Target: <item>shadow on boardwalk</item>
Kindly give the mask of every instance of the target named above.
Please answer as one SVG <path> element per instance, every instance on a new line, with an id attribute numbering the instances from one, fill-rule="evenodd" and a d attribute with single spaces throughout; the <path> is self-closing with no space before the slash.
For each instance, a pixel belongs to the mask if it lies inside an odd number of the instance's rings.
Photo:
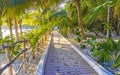
<path id="1" fill-rule="evenodd" d="M 57 33 L 53 33 L 52 43 L 51 44 L 47 60 L 45 67 L 45 73 L 43 74 L 48 75 L 98 75 L 85 60 L 71 47 L 72 46 L 68 44 L 67 41 L 58 34 Z"/>

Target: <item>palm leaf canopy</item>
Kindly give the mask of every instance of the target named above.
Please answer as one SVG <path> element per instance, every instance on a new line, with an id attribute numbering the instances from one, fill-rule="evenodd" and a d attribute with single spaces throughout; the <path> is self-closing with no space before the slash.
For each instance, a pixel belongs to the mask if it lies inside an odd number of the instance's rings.
<path id="1" fill-rule="evenodd" d="M 100 13 L 104 12 L 104 9 L 105 11 L 107 6 L 112 6 L 110 7 L 114 6 L 117 0 L 107 0 L 106 2 L 92 9 L 90 13 L 89 14 L 85 16 L 84 20 L 83 20 L 85 24 L 89 24 L 89 25 L 97 18 Z"/>
<path id="2" fill-rule="evenodd" d="M 33 5 L 34 2 L 31 0 L 9 0 L 9 2 L 6 8 L 5 14 L 3 16 L 9 17 L 13 16 L 17 16 L 24 12 L 26 9 Z"/>
<path id="3" fill-rule="evenodd" d="M 56 13 L 51 16 L 51 18 L 58 18 L 60 16 L 66 16 L 67 15 L 66 11 L 62 10 L 62 11 Z"/>

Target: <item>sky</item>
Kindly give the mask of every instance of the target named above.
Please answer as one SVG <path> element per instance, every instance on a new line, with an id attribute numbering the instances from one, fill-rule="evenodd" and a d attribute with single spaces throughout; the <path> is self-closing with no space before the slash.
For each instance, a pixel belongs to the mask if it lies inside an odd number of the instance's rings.
<path id="1" fill-rule="evenodd" d="M 62 3 L 62 5 L 61 3 L 59 7 L 62 8 L 64 7 L 66 3 Z"/>

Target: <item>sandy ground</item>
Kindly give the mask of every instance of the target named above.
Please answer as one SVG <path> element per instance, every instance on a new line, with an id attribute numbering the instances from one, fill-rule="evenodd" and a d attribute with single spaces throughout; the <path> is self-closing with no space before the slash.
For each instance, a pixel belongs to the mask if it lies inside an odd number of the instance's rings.
<path id="1" fill-rule="evenodd" d="M 91 57 L 94 57 L 92 55 L 89 47 L 83 48 L 85 49 L 80 48 L 80 43 L 79 43 L 75 40 L 76 36 L 77 35 L 71 34 L 69 34 L 67 39 L 75 46 L 80 49 L 80 50 L 86 54 Z M 97 41 L 100 42 L 100 41 L 106 39 L 102 37 L 106 37 L 104 36 L 101 34 L 100 33 L 100 37 L 97 38 Z M 113 40 L 118 41 L 120 38 L 120 36 L 113 36 L 112 39 L 115 39 Z M 120 75 L 120 67 L 116 73 Z M 90 33 L 87 35 L 89 35 L 92 36 L 90 35 L 95 36 L 95 34 L 94 33 Z"/>

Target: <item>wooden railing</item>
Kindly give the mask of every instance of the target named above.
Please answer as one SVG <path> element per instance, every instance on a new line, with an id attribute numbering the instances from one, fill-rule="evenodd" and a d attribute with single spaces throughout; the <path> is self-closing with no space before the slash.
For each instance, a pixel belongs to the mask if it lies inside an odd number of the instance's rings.
<path id="1" fill-rule="evenodd" d="M 32 51 L 30 54 L 26 59 L 26 51 L 30 50 L 32 46 L 30 44 L 29 48 L 26 48 L 26 43 L 28 43 L 28 40 L 20 40 L 22 41 L 17 41 L 8 45 L 2 46 L 2 48 L 0 50 L 3 51 L 1 50 L 6 50 L 7 52 L 6 57 L 8 57 L 7 61 L 8 63 L 4 66 L 1 68 L 0 69 L 0 75 L 4 72 L 2 71 L 5 71 L 8 67 L 9 69 L 9 75 L 13 75 L 12 69 L 11 65 L 12 67 L 12 65 L 20 56 L 21 55 L 23 54 L 24 59 L 23 60 L 19 67 L 18 67 L 16 72 L 13 74 L 15 75 L 19 74 L 18 73 L 21 69 L 23 67 L 25 74 L 27 70 L 27 68 L 31 67 L 26 65 L 28 64 L 25 62 L 29 62 L 29 59 L 32 54 Z M 19 43 L 23 43 L 23 48 L 11 61 L 10 56 L 10 49 L 8 49 L 12 46 L 14 46 Z M 46 36 L 43 35 L 39 40 L 41 44 L 43 44 L 45 39 L 46 41 L 48 39 L 48 35 Z"/>
<path id="2" fill-rule="evenodd" d="M 10 69 L 9 70 L 11 69 L 10 75 L 13 75 L 12 71 L 12 67 L 10 68 L 10 66 L 14 63 L 16 59 L 18 59 L 20 55 L 24 53 L 32 47 L 30 46 L 29 48 L 25 48 L 18 53 L 11 61 L 10 57 L 9 48 L 12 46 L 14 46 L 19 43 L 23 43 L 24 44 L 29 41 L 25 40 L 21 40 L 23 41 L 17 41 L 9 45 L 3 46 L 0 50 L 6 50 L 7 52 L 6 57 L 9 57 L 7 59 L 8 63 L 4 66 L 5 67 L 0 68 L 0 75 L 2 74 L 4 70 L 6 70 L 9 66 Z M 25 59 L 22 63 L 22 64 L 19 68 L 18 66 L 18 68 L 15 74 L 17 74 L 20 70 L 22 65 L 23 67 L 23 63 L 24 65 L 26 60 L 27 59 L 29 59 L 30 55 L 29 57 Z M 10 61 L 8 61 L 8 60 L 9 60 Z"/>

